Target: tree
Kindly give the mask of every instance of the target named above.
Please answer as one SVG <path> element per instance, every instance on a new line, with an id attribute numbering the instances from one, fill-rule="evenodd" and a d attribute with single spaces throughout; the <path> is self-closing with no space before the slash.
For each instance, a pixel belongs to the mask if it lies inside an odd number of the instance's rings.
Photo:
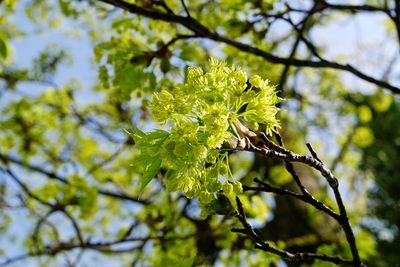
<path id="1" fill-rule="evenodd" d="M 398 74 L 400 33 L 400 4 L 396 1 L 362 1 L 358 5 L 329 1 L 185 1 L 117 0 L 55 1 L 37 0 L 26 3 L 9 0 L 0 2 L 0 125 L 1 229 L 6 240 L 2 245 L 2 265 L 17 266 L 28 261 L 34 266 L 41 265 L 91 266 L 98 263 L 137 266 L 302 266 L 329 266 L 337 264 L 353 266 L 392 266 L 400 261 L 397 253 L 399 234 L 397 167 L 400 135 L 397 129 L 399 82 Z M 351 54 L 354 44 L 344 45 L 344 56 L 337 53 L 341 41 L 324 43 L 321 32 L 346 40 L 353 36 L 335 33 L 335 27 L 350 20 L 361 21 L 373 30 L 371 21 L 380 21 L 385 44 L 368 44 L 360 37 L 363 50 Z M 67 49 L 66 40 L 72 35 L 82 36 L 74 40 L 80 44 L 86 40 L 93 51 L 92 67 L 72 74 L 82 80 L 70 78 L 66 67 L 84 61 L 83 51 Z M 21 64 L 24 49 L 17 41 L 40 40 L 42 32 L 59 34 L 57 39 L 49 38 L 36 54 L 25 58 L 30 64 Z M 96 79 L 89 78 L 94 68 Z"/>

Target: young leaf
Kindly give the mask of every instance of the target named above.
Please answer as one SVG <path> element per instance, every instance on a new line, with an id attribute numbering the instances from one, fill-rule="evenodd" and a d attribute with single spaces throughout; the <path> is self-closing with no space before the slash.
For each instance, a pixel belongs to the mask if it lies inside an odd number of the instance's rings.
<path id="1" fill-rule="evenodd" d="M 153 178 L 159 172 L 162 160 L 161 159 L 159 156 L 154 156 L 156 157 L 148 158 L 147 165 L 146 165 L 144 170 L 143 175 L 141 178 L 140 194 L 142 194 L 144 189 Z"/>
<path id="2" fill-rule="evenodd" d="M 7 50 L 7 45 L 5 41 L 0 37 L 0 57 L 4 58 L 3 59 L 7 58 L 8 51 Z"/>

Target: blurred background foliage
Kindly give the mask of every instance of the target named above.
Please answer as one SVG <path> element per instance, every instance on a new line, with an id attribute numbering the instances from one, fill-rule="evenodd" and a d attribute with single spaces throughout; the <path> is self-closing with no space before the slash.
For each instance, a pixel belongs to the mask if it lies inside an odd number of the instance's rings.
<path id="1" fill-rule="evenodd" d="M 319 155 L 338 177 L 363 261 L 370 266 L 393 266 L 400 263 L 400 195 L 399 174 L 400 128 L 399 75 L 400 8 L 397 1 L 372 0 L 368 1 L 283 1 L 279 0 L 229 1 L 186 0 L 187 12 L 181 1 L 124 0 L 150 11 L 183 16 L 189 15 L 211 31 L 227 38 L 214 39 L 194 32 L 184 24 L 136 15 L 104 2 L 121 3 L 125 1 L 65 0 L 34 0 L 28 1 L 0 0 L 0 232 L 0 264 L 6 266 L 92 266 L 96 264 L 114 266 L 300 266 L 280 260 L 277 256 L 256 250 L 248 239 L 229 230 L 238 225 L 237 219 L 217 214 L 201 221 L 197 201 L 165 190 L 162 170 L 139 197 L 141 166 L 134 165 L 138 153 L 132 140 L 124 131 L 136 126 L 144 130 L 160 127 L 152 122 L 148 102 L 152 93 L 173 87 L 184 80 L 187 66 L 206 66 L 209 56 L 215 56 L 242 67 L 246 72 L 259 75 L 277 85 L 284 100 L 279 116 L 282 123 L 281 133 L 288 149 L 306 154 L 306 142 L 312 143 Z M 245 210 L 258 233 L 275 245 L 293 252 L 322 252 L 344 257 L 351 257 L 343 233 L 331 219 L 303 203 L 280 196 L 258 192 L 241 195 Z M 275 185 L 296 190 L 294 183 L 281 162 L 241 152 L 232 155 L 230 162 L 235 179 L 251 186 L 255 177 Z M 324 179 L 305 166 L 295 165 L 305 185 L 320 200 L 334 207 L 332 196 Z M 309 68 L 294 62 L 294 58 L 318 62 L 339 62 L 394 86 L 388 87 L 351 73 L 322 65 Z M 231 44 L 230 39 L 288 60 L 281 62 Z M 332 266 L 324 262 L 306 262 L 304 266 Z"/>

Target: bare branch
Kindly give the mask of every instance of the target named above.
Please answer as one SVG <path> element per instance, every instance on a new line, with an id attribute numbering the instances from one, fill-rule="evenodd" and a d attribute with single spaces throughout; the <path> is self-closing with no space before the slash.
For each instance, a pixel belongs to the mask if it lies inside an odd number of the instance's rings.
<path id="1" fill-rule="evenodd" d="M 278 134 L 276 136 L 281 145 L 279 146 L 270 141 L 265 135 L 258 133 L 257 135 L 264 146 L 265 147 L 260 147 L 259 141 L 254 144 L 249 143 L 248 151 L 252 151 L 266 157 L 270 157 L 284 160 L 286 162 L 300 162 L 318 170 L 327 181 L 334 192 L 336 202 L 339 208 L 340 216 L 331 216 L 338 221 L 345 233 L 347 241 L 350 247 L 352 253 L 354 266 L 363 266 L 363 265 L 359 256 L 354 236 L 341 195 L 339 191 L 339 187 L 338 180 L 332 173 L 323 163 L 309 144 L 307 146 L 313 156 L 311 157 L 297 154 L 285 149 L 283 146 L 283 142 Z M 287 167 L 289 167 L 288 171 L 290 172 L 300 187 L 302 187 L 301 183 L 290 163 Z M 299 198 L 299 197 L 285 191 L 279 190 L 275 190 L 282 194 L 290 195 L 293 197 Z M 306 191 L 302 190 L 303 196 L 310 197 L 311 195 Z"/>
<path id="2" fill-rule="evenodd" d="M 341 220 L 340 218 L 341 225 L 345 233 L 347 241 L 348 242 L 353 256 L 353 260 L 355 264 L 360 265 L 361 265 L 361 261 L 356 244 L 354 234 L 350 224 L 346 209 L 345 208 L 338 186 L 334 187 L 330 186 L 334 192 L 335 198 L 340 212 Z M 312 148 L 309 144 L 310 151 L 313 151 L 312 153 L 315 154 L 315 158 L 319 161 L 320 161 Z"/>
<path id="3" fill-rule="evenodd" d="M 274 194 L 281 195 L 291 197 L 305 202 L 310 204 L 317 209 L 322 211 L 324 212 L 333 218 L 338 221 L 340 220 L 340 215 L 334 212 L 333 210 L 323 203 L 316 199 L 311 195 L 298 194 L 296 193 L 283 188 L 276 187 L 261 181 L 255 177 L 254 181 L 262 185 L 262 187 L 255 187 L 244 185 L 243 186 L 243 190 L 246 191 L 258 191 L 276 193 Z"/>
<path id="4" fill-rule="evenodd" d="M 244 233 L 256 243 L 255 247 L 258 249 L 278 255 L 283 258 L 291 262 L 303 262 L 309 260 L 316 260 L 316 259 L 334 263 L 337 264 L 346 264 L 352 266 L 360 266 L 354 264 L 354 262 L 343 259 L 339 257 L 330 256 L 325 254 L 309 253 L 292 253 L 272 246 L 266 242 L 255 232 L 253 228 L 248 222 L 245 215 L 242 204 L 239 198 L 236 196 L 236 201 L 238 210 L 235 216 L 238 218 L 244 228 L 245 229 L 238 229 L 236 228 L 232 231 L 237 232 Z"/>

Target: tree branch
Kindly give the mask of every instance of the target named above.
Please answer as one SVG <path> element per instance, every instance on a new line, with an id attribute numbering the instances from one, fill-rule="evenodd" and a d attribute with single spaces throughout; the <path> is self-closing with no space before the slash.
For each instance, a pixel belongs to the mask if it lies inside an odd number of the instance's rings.
<path id="1" fill-rule="evenodd" d="M 151 240 L 184 240 L 193 237 L 193 234 L 187 234 L 189 235 L 167 237 L 161 236 L 153 236 L 134 238 L 129 238 L 121 240 L 98 242 L 92 242 L 88 241 L 80 243 L 62 242 L 55 244 L 51 244 L 46 246 L 43 250 L 36 252 L 31 252 L 20 255 L 6 259 L 4 262 L 0 262 L 0 266 L 6 266 L 13 263 L 32 257 L 47 255 L 53 256 L 62 252 L 77 249 L 89 249 L 107 253 L 125 253 L 130 252 L 137 249 L 141 249 L 145 243 Z M 112 245 L 113 246 L 124 243 L 131 243 L 134 242 L 141 242 L 142 244 L 132 246 L 127 248 L 119 249 L 112 249 Z"/>
<path id="2" fill-rule="evenodd" d="M 347 241 L 350 247 L 352 253 L 354 266 L 363 266 L 357 248 L 354 235 L 349 220 L 339 189 L 339 185 L 337 179 L 318 157 L 316 153 L 312 148 L 310 144 L 307 145 L 313 157 L 311 157 L 294 153 L 286 149 L 282 146 L 283 144 L 279 134 L 276 135 L 281 146 L 279 146 L 270 141 L 266 135 L 261 133 L 257 133 L 258 138 L 254 144 L 250 142 L 248 144 L 248 151 L 253 151 L 265 157 L 275 158 L 284 160 L 286 162 L 300 162 L 318 170 L 327 181 L 332 189 L 334 193 L 340 216 L 331 216 L 338 221 L 345 233 Z M 302 185 L 294 170 L 290 169 L 290 164 L 288 171 L 290 172 L 300 187 L 302 189 Z M 286 192 L 279 190 L 279 193 L 290 195 L 293 197 L 300 198 Z M 303 195 L 308 197 L 312 196 L 306 191 L 302 191 Z"/>
<path id="3" fill-rule="evenodd" d="M 300 67 L 321 68 L 328 68 L 340 70 L 348 72 L 366 81 L 387 89 L 398 94 L 400 93 L 400 88 L 399 88 L 384 81 L 376 79 L 360 71 L 349 64 L 343 64 L 326 60 L 320 61 L 304 60 L 293 58 L 287 58 L 279 57 L 258 48 L 229 38 L 219 34 L 211 30 L 192 17 L 187 17 L 166 13 L 143 7 L 120 0 L 97 0 L 122 9 L 130 13 L 144 16 L 153 19 L 180 24 L 193 32 L 197 36 L 224 43 L 232 46 L 240 50 L 263 58 L 272 63 L 288 65 Z"/>
<path id="4" fill-rule="evenodd" d="M 333 187 L 331 186 L 335 196 L 336 202 L 338 206 L 340 213 L 340 223 L 346 236 L 347 242 L 348 242 L 353 256 L 353 260 L 356 265 L 361 265 L 361 261 L 356 244 L 354 234 L 352 230 L 346 210 L 338 187 Z M 308 144 L 310 151 L 315 159 L 322 163 L 319 159 L 314 151 L 311 146 L 311 145 Z"/>
<path id="5" fill-rule="evenodd" d="M 311 195 L 298 194 L 283 188 L 275 187 L 271 185 L 261 181 L 256 178 L 255 177 L 254 181 L 262 185 L 262 187 L 255 187 L 243 185 L 243 190 L 246 191 L 256 191 L 269 192 L 274 193 L 278 195 L 288 196 L 305 202 L 310 204 L 315 207 L 315 208 L 324 212 L 333 218 L 338 221 L 340 220 L 340 215 L 336 213 L 330 208 L 323 203 L 319 201 L 316 199 Z"/>
<path id="6" fill-rule="evenodd" d="M 67 179 L 53 172 L 47 171 L 40 167 L 32 164 L 29 164 L 17 158 L 0 153 L 0 160 L 6 163 L 9 162 L 16 164 L 29 170 L 34 171 L 43 175 L 50 179 L 54 179 L 59 181 L 62 183 L 67 184 L 69 183 Z M 134 196 L 131 196 L 121 192 L 114 192 L 109 190 L 98 188 L 97 190 L 100 195 L 102 195 L 118 199 L 125 200 L 145 205 L 147 205 L 148 201 L 139 198 Z"/>
<path id="7" fill-rule="evenodd" d="M 278 255 L 283 258 L 291 262 L 296 262 L 300 263 L 309 260 L 316 260 L 316 259 L 337 264 L 346 264 L 352 266 L 359 266 L 354 264 L 354 262 L 337 257 L 331 256 L 325 254 L 309 253 L 292 253 L 272 246 L 266 242 L 257 234 L 253 228 L 248 222 L 245 215 L 242 204 L 239 198 L 236 196 L 236 201 L 238 210 L 235 216 L 238 218 L 244 228 L 245 229 L 233 229 L 233 232 L 237 232 L 246 234 L 250 238 L 256 243 L 255 247 L 258 249 Z"/>

